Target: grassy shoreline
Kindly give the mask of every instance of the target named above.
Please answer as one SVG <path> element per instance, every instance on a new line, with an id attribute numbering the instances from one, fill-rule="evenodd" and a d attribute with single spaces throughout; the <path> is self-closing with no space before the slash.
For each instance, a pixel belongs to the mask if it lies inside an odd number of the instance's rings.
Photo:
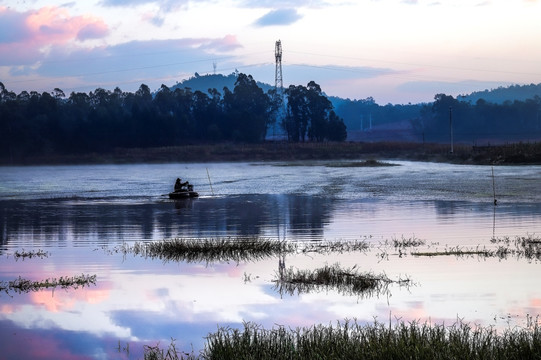
<path id="1" fill-rule="evenodd" d="M 309 327 L 292 329 L 277 325 L 271 329 L 266 329 L 255 323 L 244 323 L 244 329 L 220 328 L 207 336 L 205 348 L 199 354 L 183 352 L 176 349 L 174 339 L 167 350 L 149 346 L 145 347 L 144 359 L 267 359 L 271 360 L 282 359 L 447 359 L 541 359 L 541 330 L 536 319 L 529 327 L 518 329 L 509 329 L 499 334 L 494 328 L 468 324 L 458 321 L 450 326 L 416 322 L 399 321 L 394 325 L 376 321 L 371 324 L 363 324 L 353 320 L 346 320 L 335 325 L 316 325 Z"/>
<path id="2" fill-rule="evenodd" d="M 321 160 L 394 159 L 421 161 L 444 162 L 463 164 L 541 164 L 541 143 L 521 143 L 502 145 L 477 147 L 469 145 L 455 144 L 453 153 L 450 153 L 449 144 L 429 144 L 398 142 L 361 143 L 355 142 L 296 143 L 282 142 L 266 142 L 257 144 L 224 143 L 216 144 L 197 144 L 169 147 L 117 149 L 104 153 L 68 154 L 53 154 L 13 158 L 0 155 L 0 165 L 34 165 L 131 163 L 218 162 L 269 161 Z"/>

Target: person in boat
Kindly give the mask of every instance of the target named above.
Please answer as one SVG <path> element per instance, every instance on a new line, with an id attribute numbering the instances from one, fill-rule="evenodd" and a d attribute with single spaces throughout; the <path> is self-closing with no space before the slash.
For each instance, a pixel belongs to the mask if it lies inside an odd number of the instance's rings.
<path id="1" fill-rule="evenodd" d="M 184 183 L 183 184 L 180 178 L 177 178 L 177 179 L 174 186 L 174 190 L 175 192 L 179 191 L 183 191 L 185 186 L 189 184 L 189 182 L 187 181 Z"/>

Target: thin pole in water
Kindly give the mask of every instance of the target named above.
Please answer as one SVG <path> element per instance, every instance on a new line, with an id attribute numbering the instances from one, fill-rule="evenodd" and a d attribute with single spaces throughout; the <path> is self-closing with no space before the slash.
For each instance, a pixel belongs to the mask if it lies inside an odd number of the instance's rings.
<path id="1" fill-rule="evenodd" d="M 495 193 L 495 187 L 494 170 L 492 165 L 492 174 L 493 190 L 494 206 L 498 205 L 497 204 L 497 201 Z"/>
<path id="2" fill-rule="evenodd" d="M 208 168 L 206 168 L 208 178 L 210 187 L 211 189 L 212 195 L 214 196 L 213 188 L 212 185 L 209 173 Z"/>

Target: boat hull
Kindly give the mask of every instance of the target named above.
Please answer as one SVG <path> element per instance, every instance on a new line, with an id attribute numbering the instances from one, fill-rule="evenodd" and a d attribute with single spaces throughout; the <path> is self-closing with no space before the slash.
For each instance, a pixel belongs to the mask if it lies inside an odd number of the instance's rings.
<path id="1" fill-rule="evenodd" d="M 172 199 L 184 199 L 197 197 L 199 196 L 197 192 L 193 191 L 175 191 L 177 192 L 173 192 L 169 193 L 169 198 Z"/>

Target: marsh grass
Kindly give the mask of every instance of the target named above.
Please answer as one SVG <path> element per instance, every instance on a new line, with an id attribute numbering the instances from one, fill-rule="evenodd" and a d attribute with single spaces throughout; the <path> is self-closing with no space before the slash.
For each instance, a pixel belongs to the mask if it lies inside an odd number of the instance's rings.
<path id="1" fill-rule="evenodd" d="M 236 262 L 261 260 L 273 256 L 278 256 L 285 253 L 294 251 L 295 246 L 291 243 L 284 241 L 271 240 L 254 237 L 252 238 L 215 238 L 199 239 L 179 238 L 155 242 L 144 243 L 138 242 L 131 246 L 124 244 L 117 250 L 125 254 L 131 253 L 142 256 L 146 258 L 156 258 L 167 262 L 171 261 L 200 262 L 223 262 L 232 261 Z"/>
<path id="2" fill-rule="evenodd" d="M 414 256 L 426 256 L 430 257 L 437 256 L 453 256 L 462 257 L 475 256 L 485 258 L 492 258 L 505 259 L 512 257 L 519 259 L 524 258 L 529 261 L 537 261 L 541 260 L 541 239 L 531 234 L 526 236 L 517 236 L 513 241 L 510 237 L 496 238 L 492 238 L 491 243 L 498 245 L 495 249 L 489 249 L 485 247 L 467 248 L 455 247 L 446 249 L 442 251 L 426 252 L 417 251 L 410 253 Z"/>
<path id="3" fill-rule="evenodd" d="M 401 239 L 394 238 L 392 239 L 394 248 L 402 248 L 417 247 L 422 246 L 426 244 L 425 240 L 418 239 L 414 236 L 407 238 L 402 235 Z"/>
<path id="4" fill-rule="evenodd" d="M 294 244 L 294 250 L 303 253 L 317 253 L 321 254 L 334 253 L 361 252 L 369 251 L 370 247 L 368 242 L 364 240 L 354 240 L 350 241 L 344 240 L 337 240 L 335 241 L 326 241 L 304 242 L 306 243 L 299 242 Z"/>
<path id="5" fill-rule="evenodd" d="M 89 286 L 90 284 L 95 285 L 97 275 L 88 275 L 82 274 L 81 276 L 53 278 L 40 281 L 33 281 L 19 277 L 15 280 L 7 282 L 0 282 L 0 291 L 4 291 L 8 294 L 11 292 L 20 293 L 24 293 L 46 289 L 59 287 L 63 289 L 71 288 L 76 289 L 80 287 Z"/>
<path id="6" fill-rule="evenodd" d="M 539 359 L 541 355 L 541 331 L 537 325 L 530 329 L 510 329 L 499 335 L 492 327 L 471 326 L 460 321 L 451 326 L 399 322 L 393 326 L 375 321 L 373 324 L 362 325 L 354 321 L 345 321 L 333 326 L 318 325 L 306 328 L 288 329 L 280 325 L 269 330 L 252 323 L 244 323 L 244 330 L 228 328 L 219 328 L 217 332 L 208 335 L 206 345 L 200 357 L 204 359 L 361 359 L 505 359 Z"/>
<path id="7" fill-rule="evenodd" d="M 525 236 L 516 236 L 513 241 L 508 237 L 499 238 L 495 238 L 491 239 L 491 242 L 497 244 L 504 244 L 499 246 L 499 248 L 506 248 L 506 254 L 518 257 L 523 257 L 529 260 L 541 260 L 541 238 L 537 237 L 536 238 L 533 234 L 529 234 Z M 514 246 L 514 249 L 509 247 Z"/>
<path id="8" fill-rule="evenodd" d="M 40 249 L 36 251 L 25 251 L 24 249 L 20 251 L 16 250 L 13 256 L 16 260 L 37 257 L 41 258 L 48 257 L 49 253 Z"/>
<path id="9" fill-rule="evenodd" d="M 344 162 L 340 162 L 330 163 L 324 166 L 329 167 L 347 167 L 345 168 L 354 167 L 383 167 L 396 166 L 400 166 L 399 164 L 395 164 L 381 161 L 373 159 L 369 159 L 364 161 Z"/>
<path id="10" fill-rule="evenodd" d="M 358 296 L 362 298 L 367 297 L 376 296 L 389 293 L 388 288 L 390 284 L 395 283 L 401 285 L 408 285 L 411 283 L 410 279 L 403 279 L 393 280 L 389 278 L 384 274 L 377 275 L 369 272 L 359 272 L 354 265 L 352 268 L 342 268 L 338 263 L 331 266 L 325 265 L 324 267 L 313 270 L 302 270 L 290 268 L 280 270 L 277 274 L 277 279 L 273 280 L 275 284 L 275 289 L 281 294 L 285 293 L 290 295 L 306 293 L 324 290 L 335 290 L 342 294 Z"/>
<path id="11" fill-rule="evenodd" d="M 365 251 L 369 248 L 368 243 L 362 240 L 354 241 L 338 241 L 300 242 L 296 243 L 285 241 L 254 237 L 240 238 L 211 238 L 201 239 L 179 238 L 147 243 L 137 242 L 132 245 L 124 244 L 113 249 L 113 252 L 119 252 L 125 255 L 132 254 L 153 259 L 157 258 L 166 261 L 204 262 L 209 263 L 234 261 L 232 262 L 255 261 L 272 257 L 276 257 L 297 252 L 306 253 L 317 253 Z"/>
<path id="12" fill-rule="evenodd" d="M 411 252 L 411 255 L 416 256 L 425 256 L 429 257 L 438 256 L 457 256 L 462 257 L 473 256 L 492 257 L 497 251 L 490 250 L 483 247 L 483 248 L 478 247 L 473 249 L 466 248 L 462 248 L 459 246 L 455 246 L 457 247 L 447 248 L 443 251 L 423 252 L 419 251 Z"/>

